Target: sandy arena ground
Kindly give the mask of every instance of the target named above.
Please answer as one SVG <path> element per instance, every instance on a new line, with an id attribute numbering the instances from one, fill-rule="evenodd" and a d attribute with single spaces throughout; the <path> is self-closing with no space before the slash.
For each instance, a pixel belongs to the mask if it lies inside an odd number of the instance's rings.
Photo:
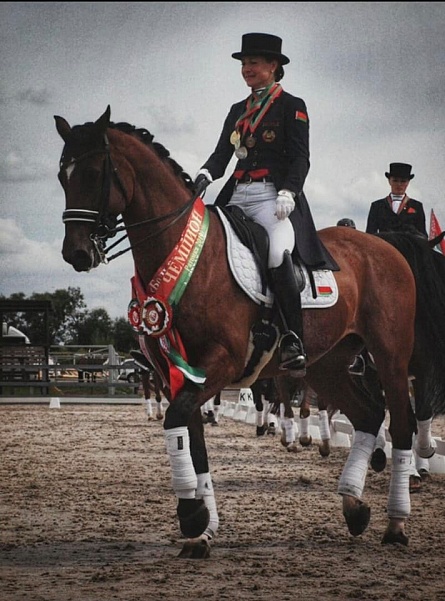
<path id="1" fill-rule="evenodd" d="M 287 453 L 275 436 L 256 437 L 254 426 L 221 416 L 219 427 L 205 426 L 221 525 L 208 560 L 184 560 L 177 557 L 182 546 L 161 422 L 148 422 L 143 406 L 64 405 L 51 410 L 48 405 L 0 406 L 0 601 L 199 601 L 239 601 L 315 599 L 326 601 L 445 601 L 445 474 L 435 474 L 422 491 L 411 496 L 412 514 L 408 524 L 409 546 L 382 546 L 380 541 L 386 525 L 386 506 L 389 470 L 377 474 L 369 470 L 365 498 L 372 506 L 371 524 L 361 537 L 350 537 L 341 512 L 341 500 L 336 492 L 337 482 L 348 453 L 346 448 L 334 448 L 329 458 L 321 458 L 315 445 L 296 454 Z M 432 433 L 445 439 L 445 420 L 435 421 Z"/>

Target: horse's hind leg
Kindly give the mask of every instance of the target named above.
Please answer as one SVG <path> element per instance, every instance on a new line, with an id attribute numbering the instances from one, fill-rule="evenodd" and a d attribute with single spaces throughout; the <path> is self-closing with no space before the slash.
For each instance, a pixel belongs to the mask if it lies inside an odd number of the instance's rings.
<path id="1" fill-rule="evenodd" d="M 394 351 L 391 358 L 382 361 L 382 357 L 376 357 L 376 363 L 381 379 L 390 416 L 389 430 L 392 441 L 392 465 L 387 510 L 389 522 L 382 540 L 383 544 L 399 543 L 404 545 L 408 545 L 408 538 L 405 533 L 405 525 L 411 510 L 409 490 L 409 484 L 413 461 L 412 442 L 415 429 L 415 418 L 410 404 L 407 362 L 402 355 L 403 346 L 398 348 L 399 354 Z"/>
<path id="2" fill-rule="evenodd" d="M 157 372 L 153 372 L 153 380 L 155 392 L 156 406 L 156 420 L 163 420 L 162 403 L 162 397 L 161 392 L 162 386 L 162 382 Z"/>
<path id="3" fill-rule="evenodd" d="M 283 376 L 281 377 L 274 378 L 274 383 L 276 395 L 275 401 L 280 403 L 279 408 L 281 416 L 281 433 L 280 442 L 289 452 L 297 453 L 299 449 L 296 443 L 296 435 L 294 414 L 291 402 L 293 395 L 295 384 L 295 378 Z"/>
<path id="4" fill-rule="evenodd" d="M 319 452 L 322 457 L 329 457 L 331 450 L 330 442 L 331 438 L 330 426 L 328 412 L 326 408 L 321 408 L 319 403 L 319 410 L 318 414 L 319 420 L 319 427 L 321 442 L 319 446 Z"/>
<path id="5" fill-rule="evenodd" d="M 348 372 L 349 360 L 348 348 L 339 346 L 336 351 L 326 356 L 308 370 L 307 379 L 317 394 L 319 401 L 340 409 L 350 420 L 355 430 L 354 440 L 350 452 L 339 481 L 338 491 L 342 498 L 343 514 L 350 533 L 354 536 L 361 534 L 365 531 L 369 523 L 370 515 L 370 508 L 362 499 L 369 462 L 374 446 L 376 435 L 384 416 L 384 407 L 379 402 L 375 402 L 369 393 L 355 383 Z"/>
<path id="6" fill-rule="evenodd" d="M 302 401 L 300 405 L 299 422 L 299 441 L 302 446 L 307 447 L 312 444 L 312 438 L 309 433 L 310 417 L 310 412 L 311 400 L 313 397 L 314 393 L 309 386 L 306 385 L 304 388 Z"/>

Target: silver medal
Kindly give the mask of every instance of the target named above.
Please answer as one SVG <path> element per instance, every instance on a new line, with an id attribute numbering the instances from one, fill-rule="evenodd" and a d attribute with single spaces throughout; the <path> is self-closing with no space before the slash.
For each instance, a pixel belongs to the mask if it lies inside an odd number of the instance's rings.
<path id="1" fill-rule="evenodd" d="M 239 159 L 243 159 L 247 158 L 248 154 L 248 150 L 247 149 L 245 146 L 240 146 L 239 148 L 235 150 L 235 156 Z"/>

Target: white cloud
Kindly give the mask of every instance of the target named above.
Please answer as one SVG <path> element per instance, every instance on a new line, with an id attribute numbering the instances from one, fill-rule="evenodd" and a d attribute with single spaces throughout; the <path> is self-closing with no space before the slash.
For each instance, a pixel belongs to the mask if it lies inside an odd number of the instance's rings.
<path id="1" fill-rule="evenodd" d="M 283 51 L 292 61 L 285 67 L 284 88 L 306 101 L 311 122 L 311 167 L 305 189 L 318 228 L 334 225 L 342 216 L 354 219 L 359 229 L 364 229 L 370 203 L 389 192 L 384 173 L 392 161 L 411 162 L 415 176 L 407 193 L 424 203 L 426 216 L 433 207 L 440 222 L 445 222 L 445 205 L 440 181 L 445 169 L 445 121 L 442 108 L 445 73 L 443 66 L 443 32 L 445 28 L 445 4 L 436 2 L 276 2 L 242 3 L 172 2 L 91 2 L 0 3 L 0 48 L 2 55 L 0 163 L 1 203 L 1 291 L 32 293 L 79 285 L 90 309 L 104 305 L 112 316 L 125 315 L 130 293 L 131 258 L 128 254 L 90 274 L 78 274 L 61 259 L 63 192 L 57 180 L 58 162 L 64 144 L 55 130 L 53 115 L 62 115 L 73 125 L 96 120 L 110 103 L 112 120 L 147 128 L 192 177 L 214 149 L 230 106 L 249 94 L 240 74 L 240 65 L 230 54 L 240 49 L 242 33 L 267 30 L 283 37 Z M 212 202 L 225 181 L 223 177 L 207 189 L 206 202 Z"/>

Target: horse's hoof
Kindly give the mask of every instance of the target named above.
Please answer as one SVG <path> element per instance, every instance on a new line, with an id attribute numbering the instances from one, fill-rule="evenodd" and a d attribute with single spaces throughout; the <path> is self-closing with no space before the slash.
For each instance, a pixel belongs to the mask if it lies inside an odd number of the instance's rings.
<path id="1" fill-rule="evenodd" d="M 327 457 L 329 456 L 331 451 L 329 442 L 327 441 L 323 441 L 319 446 L 319 453 L 321 457 Z"/>
<path id="2" fill-rule="evenodd" d="M 377 473 L 381 472 L 385 469 L 387 462 L 387 458 L 385 453 L 383 449 L 378 448 L 373 451 L 370 463 L 372 469 Z"/>
<path id="3" fill-rule="evenodd" d="M 298 453 L 299 451 L 298 445 L 294 442 L 293 442 L 286 445 L 287 452 Z"/>
<path id="4" fill-rule="evenodd" d="M 271 435 L 275 436 L 276 432 L 276 429 L 275 424 L 271 423 L 267 428 L 267 435 Z"/>
<path id="5" fill-rule="evenodd" d="M 179 519 L 181 533 L 187 538 L 197 538 L 204 532 L 208 525 L 210 520 L 210 515 L 207 507 L 202 499 L 179 499 L 177 509 L 177 514 Z"/>
<path id="6" fill-rule="evenodd" d="M 156 417 L 157 420 L 159 421 L 163 419 L 163 415 L 161 414 L 157 414 Z"/>
<path id="7" fill-rule="evenodd" d="M 198 559 L 205 559 L 210 557 L 210 545 L 208 541 L 203 539 L 199 539 L 198 541 L 188 541 L 184 544 L 182 549 L 178 556 L 179 558 Z"/>
<path id="8" fill-rule="evenodd" d="M 153 416 L 149 415 L 147 417 L 148 421 L 152 421 L 154 420 Z"/>
<path id="9" fill-rule="evenodd" d="M 213 427 L 215 426 L 219 426 L 219 423 L 218 422 L 214 420 L 215 421 L 211 422 L 211 426 Z"/>
<path id="10" fill-rule="evenodd" d="M 258 437 L 263 436 L 266 432 L 266 426 L 264 425 L 262 426 L 257 426 L 256 429 L 256 436 Z"/>
<path id="11" fill-rule="evenodd" d="M 422 488 L 422 482 L 421 477 L 414 475 L 410 475 L 409 480 L 409 491 L 412 495 L 412 493 L 420 492 Z"/>
<path id="12" fill-rule="evenodd" d="M 422 481 L 431 481 L 432 479 L 432 477 L 430 473 L 427 469 L 423 468 L 422 468 L 418 470 L 418 472 L 420 476 Z"/>
<path id="13" fill-rule="evenodd" d="M 409 538 L 405 534 L 405 533 L 401 531 L 395 532 L 387 530 L 384 535 L 382 539 L 381 544 L 400 544 L 408 547 Z"/>
<path id="14" fill-rule="evenodd" d="M 358 503 L 355 507 L 347 509 L 343 513 L 345 519 L 350 533 L 353 536 L 357 536 L 362 534 L 366 529 L 368 525 L 370 520 L 371 510 L 369 506 L 362 501 L 358 501 Z"/>
<path id="15" fill-rule="evenodd" d="M 299 438 L 299 441 L 302 446 L 307 447 L 311 445 L 312 443 L 312 437 L 310 436 L 303 436 Z"/>

